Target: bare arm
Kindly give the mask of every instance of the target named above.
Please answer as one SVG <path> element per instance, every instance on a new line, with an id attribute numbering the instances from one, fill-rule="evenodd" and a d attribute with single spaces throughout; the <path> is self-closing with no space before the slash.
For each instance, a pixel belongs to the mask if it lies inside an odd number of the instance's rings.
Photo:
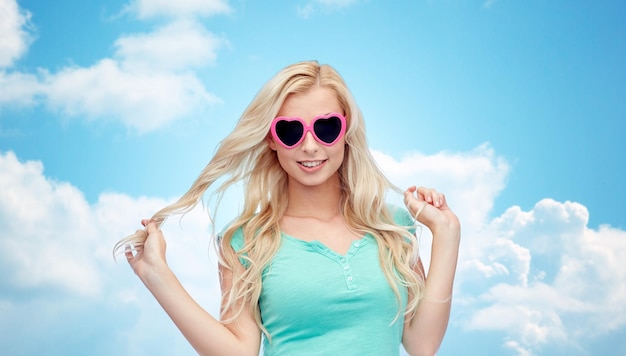
<path id="1" fill-rule="evenodd" d="M 460 241 L 460 224 L 458 218 L 448 207 L 444 195 L 432 189 L 417 188 L 417 198 L 413 194 L 416 190 L 412 187 L 405 192 L 405 201 L 412 214 L 416 213 L 420 206 L 425 205 L 419 215 L 418 220 L 426 225 L 433 232 L 433 239 L 431 257 L 428 276 L 425 281 L 424 297 L 420 302 L 414 315 L 406 316 L 403 337 L 403 344 L 407 352 L 412 355 L 434 355 L 442 342 L 449 321 L 453 283 L 458 256 L 458 252 Z M 424 273 L 423 267 L 420 260 L 415 267 L 417 273 Z"/>
<path id="2" fill-rule="evenodd" d="M 234 323 L 224 324 L 212 316 L 193 299 L 184 288 L 166 263 L 165 254 L 166 244 L 163 235 L 153 222 L 141 221 L 147 227 L 148 237 L 143 247 L 139 247 L 135 256 L 130 251 L 126 251 L 126 256 L 132 268 L 195 350 L 202 355 L 258 355 L 260 346 L 260 331 L 251 313 L 243 312 Z M 221 282 L 223 287 L 230 285 L 232 278 L 232 272 L 220 269 Z"/>

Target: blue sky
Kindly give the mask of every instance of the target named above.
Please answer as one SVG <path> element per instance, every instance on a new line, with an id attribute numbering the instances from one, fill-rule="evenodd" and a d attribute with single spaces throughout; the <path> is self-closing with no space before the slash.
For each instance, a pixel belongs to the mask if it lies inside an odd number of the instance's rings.
<path id="1" fill-rule="evenodd" d="M 115 241 L 139 228 L 139 221 L 184 193 L 262 84 L 285 65 L 310 58 L 333 65 L 345 78 L 366 117 L 370 146 L 381 167 L 399 187 L 415 184 L 434 186 L 447 193 L 463 224 L 463 239 L 451 323 L 439 355 L 472 354 L 527 355 L 556 354 L 622 354 L 626 348 L 626 244 L 625 191 L 626 77 L 626 4 L 612 1 L 424 0 L 396 3 L 372 0 L 253 1 L 191 0 L 172 2 L 153 0 L 76 1 L 0 0 L 0 315 L 0 343 L 11 354 L 194 354 L 127 266 L 113 261 L 109 252 Z M 211 227 L 202 211 L 194 211 L 177 224 L 173 218 L 166 226 L 169 263 L 196 299 L 215 313 L 219 297 L 214 257 L 207 255 Z M 219 209 L 217 230 L 237 212 L 240 192 L 232 191 Z M 424 260 L 428 261 L 429 233 L 423 232 Z"/>

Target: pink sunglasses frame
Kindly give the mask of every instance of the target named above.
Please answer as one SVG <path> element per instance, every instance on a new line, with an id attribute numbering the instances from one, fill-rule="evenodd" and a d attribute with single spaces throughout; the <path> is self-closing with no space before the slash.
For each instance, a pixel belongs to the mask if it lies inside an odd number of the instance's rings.
<path id="1" fill-rule="evenodd" d="M 330 114 L 321 115 L 314 117 L 308 125 L 303 119 L 296 117 L 292 118 L 281 116 L 274 118 L 271 124 L 271 134 L 274 140 L 282 146 L 288 149 L 293 149 L 302 143 L 306 136 L 307 132 L 311 132 L 314 139 L 319 143 L 326 146 L 332 146 L 344 136 L 347 128 L 347 123 L 344 115 L 337 113 L 328 113 Z M 286 121 L 288 122 L 297 121 L 301 123 L 304 129 L 301 137 L 293 146 L 287 146 L 279 137 L 276 131 L 276 124 L 281 121 Z M 316 134 L 314 130 L 314 126 L 317 120 L 322 119 L 327 119 L 333 117 L 339 118 L 341 125 L 340 131 L 336 139 L 332 142 L 328 143 L 320 139 Z"/>

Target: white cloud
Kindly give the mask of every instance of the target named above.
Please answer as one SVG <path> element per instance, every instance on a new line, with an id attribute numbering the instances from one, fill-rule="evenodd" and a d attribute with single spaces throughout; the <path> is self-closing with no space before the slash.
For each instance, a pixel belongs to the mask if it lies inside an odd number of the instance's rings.
<path id="1" fill-rule="evenodd" d="M 104 335 L 88 342 L 94 348 L 93 341 L 111 345 L 110 337 L 116 339 L 114 344 L 93 354 L 111 354 L 115 350 L 129 354 L 178 354 L 177 350 L 191 350 L 180 334 L 169 323 L 165 314 L 128 267 L 123 257 L 115 264 L 111 253 L 114 242 L 140 227 L 139 219 L 148 217 L 166 204 L 168 200 L 157 198 L 134 198 L 121 194 L 108 193 L 101 195 L 95 204 L 90 205 L 79 190 L 68 183 L 54 181 L 44 175 L 42 162 L 20 162 L 13 152 L 0 153 L 0 223 L 2 227 L 0 234 L 0 318 L 0 342 L 5 350 L 14 350 L 14 354 L 37 354 L 36 345 L 49 343 L 53 349 L 50 353 L 67 354 L 67 349 L 54 352 L 54 347 L 70 347 L 53 341 L 61 335 Z M 219 289 L 215 256 L 209 257 L 209 221 L 200 208 L 185 216 L 179 227 L 177 218 L 169 222 L 162 228 L 168 239 L 168 263 L 198 302 L 216 315 L 219 302 Z M 156 334 L 169 342 L 152 347 L 142 347 L 136 342 L 147 339 L 153 340 Z M 108 324 L 106 331 L 96 322 L 104 318 Z M 76 336 L 76 345 L 88 341 Z M 31 327 L 26 327 L 32 321 L 37 323 Z M 23 340 L 38 340 L 34 344 Z"/>
<path id="2" fill-rule="evenodd" d="M 86 295 L 92 295 L 100 292 L 102 282 L 92 261 L 94 256 L 83 249 L 92 243 L 95 236 L 94 226 L 89 223 L 92 219 L 80 191 L 66 183 L 60 183 L 47 180 L 42 176 L 43 166 L 38 162 L 20 163 L 12 152 L 0 157 L 0 186 L 11 188 L 0 190 L 0 225 L 3 226 L 0 253 L 0 263 L 5 271 L 10 270 L 14 273 L 4 275 L 0 283 L 22 288 L 51 287 Z"/>
<path id="3" fill-rule="evenodd" d="M 36 75 L 25 73 L 7 73 L 0 70 L 0 108 L 4 105 L 25 106 L 36 105 L 36 98 L 44 93 L 44 89 L 42 84 Z"/>
<path id="4" fill-rule="evenodd" d="M 178 20 L 164 25 L 148 33 L 138 33 L 119 37 L 114 44 L 115 52 L 112 58 L 105 58 L 88 67 L 69 66 L 53 73 L 46 69 L 40 69 L 34 74 L 28 73 L 0 71 L 0 106 L 22 106 L 42 104 L 53 111 L 63 115 L 89 121 L 117 122 L 141 133 L 161 128 L 176 120 L 187 117 L 205 114 L 209 108 L 222 100 L 208 91 L 193 70 L 215 64 L 218 50 L 228 45 L 227 41 L 214 35 L 198 22 L 187 20 Z M 199 2 L 187 1 L 185 6 L 200 11 L 205 7 L 218 8 L 221 2 Z M 171 2 L 158 2 L 143 1 L 140 5 L 153 9 L 162 8 Z"/>
<path id="5" fill-rule="evenodd" d="M 136 13 L 140 19 L 144 19 L 158 17 L 188 17 L 209 16 L 217 14 L 224 14 L 232 12 L 227 0 L 180 0 L 176 1 L 166 0 L 134 0 L 128 5 L 128 9 Z"/>
<path id="6" fill-rule="evenodd" d="M 218 50 L 228 42 L 207 31 L 205 27 L 196 22 L 190 21 L 178 21 L 166 25 L 150 33 L 137 34 L 125 36 L 117 39 L 115 43 L 116 51 L 115 57 L 121 62 L 123 67 L 139 71 L 145 71 L 150 69 L 165 70 L 181 70 L 207 66 L 215 63 Z"/>
<path id="7" fill-rule="evenodd" d="M 399 161 L 389 156 L 379 152 L 373 152 L 374 157 L 383 170 L 392 181 L 403 190 L 412 185 L 420 185 L 434 188 L 446 194 L 447 199 L 459 217 L 464 226 L 464 230 L 475 230 L 481 228 L 485 223 L 496 197 L 505 188 L 505 182 L 509 172 L 509 165 L 503 158 L 496 156 L 494 150 L 486 143 L 469 152 L 442 152 L 432 155 L 425 155 L 418 152 L 409 153 Z"/>
<path id="8" fill-rule="evenodd" d="M 25 54 L 29 46 L 33 40 L 32 27 L 30 20 L 31 16 L 30 12 L 21 9 L 15 0 L 0 0 L 0 68 L 12 66 L 15 61 Z"/>
<path id="9" fill-rule="evenodd" d="M 151 131 L 162 127 L 173 121 L 205 109 L 211 105 L 220 102 L 218 98 L 207 91 L 197 77 L 191 73 L 179 74 L 165 71 L 145 72 L 127 70 L 114 60 L 106 59 L 88 68 L 74 67 L 66 68 L 57 73 L 44 75 L 42 80 L 46 95 L 46 105 L 51 109 L 71 117 L 78 117 L 90 120 L 117 121 L 140 132 Z"/>
<path id="10" fill-rule="evenodd" d="M 597 230 L 587 228 L 588 212 L 584 206 L 571 202 L 560 203 L 550 199 L 545 199 L 537 203 L 531 211 L 525 212 L 517 207 L 510 208 L 500 217 L 493 220 L 490 225 L 474 236 L 466 237 L 477 242 L 479 247 L 471 250 L 459 267 L 460 295 L 480 294 L 477 299 L 467 300 L 463 307 L 474 312 L 467 313 L 466 327 L 475 330 L 503 330 L 517 346 L 530 350 L 536 349 L 548 343 L 576 344 L 580 338 L 590 338 L 608 333 L 626 325 L 626 273 L 621 265 L 626 258 L 626 232 L 603 225 Z M 493 266 L 496 262 L 511 271 L 512 278 L 503 279 L 484 273 L 484 266 Z"/>
<path id="11" fill-rule="evenodd" d="M 505 348 L 511 349 L 511 350 L 515 351 L 518 356 L 530 356 L 534 354 L 529 350 L 523 347 L 517 342 L 513 340 L 507 340 L 504 344 Z"/>

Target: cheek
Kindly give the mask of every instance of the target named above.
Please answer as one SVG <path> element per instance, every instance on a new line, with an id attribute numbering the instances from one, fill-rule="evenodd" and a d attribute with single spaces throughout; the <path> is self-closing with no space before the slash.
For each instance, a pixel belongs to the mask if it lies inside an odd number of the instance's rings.
<path id="1" fill-rule="evenodd" d="M 282 168 L 283 167 L 284 168 L 285 163 L 292 160 L 292 154 L 291 150 L 288 150 L 276 144 L 274 150 L 276 153 L 277 158 Z"/>
<path id="2" fill-rule="evenodd" d="M 329 155 L 335 158 L 335 160 L 339 160 L 342 162 L 345 160 L 347 151 L 346 147 L 344 142 L 338 142 L 327 151 Z"/>
<path id="3" fill-rule="evenodd" d="M 345 155 L 345 154 L 347 150 L 347 144 L 345 138 L 345 137 L 338 142 L 334 145 L 333 144 L 332 148 L 343 155 Z"/>

